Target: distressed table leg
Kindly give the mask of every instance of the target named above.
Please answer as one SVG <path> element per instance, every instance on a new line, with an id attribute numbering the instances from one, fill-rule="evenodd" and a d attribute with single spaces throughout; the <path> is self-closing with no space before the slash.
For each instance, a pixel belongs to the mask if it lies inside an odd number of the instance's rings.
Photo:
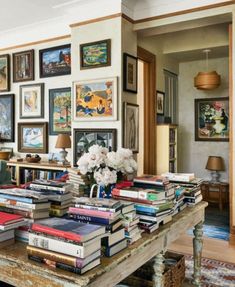
<path id="1" fill-rule="evenodd" d="M 159 253 L 154 259 L 153 270 L 154 268 L 153 283 L 153 287 L 163 287 L 164 285 L 164 280 L 162 275 L 164 271 L 164 268 L 165 266 L 163 262 L 164 260 L 163 252 Z"/>
<path id="2" fill-rule="evenodd" d="M 193 233 L 194 233 L 193 246 L 194 265 L 194 267 L 193 282 L 192 280 L 193 285 L 200 287 L 201 285 L 201 258 L 202 254 L 203 238 L 202 240 L 203 232 L 203 222 L 201 222 L 195 226 Z"/>

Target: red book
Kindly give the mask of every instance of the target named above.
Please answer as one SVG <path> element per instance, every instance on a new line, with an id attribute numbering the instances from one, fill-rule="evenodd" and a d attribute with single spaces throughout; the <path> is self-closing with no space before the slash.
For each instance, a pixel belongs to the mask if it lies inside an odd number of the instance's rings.
<path id="1" fill-rule="evenodd" d="M 0 225 L 7 225 L 21 221 L 23 221 L 24 217 L 20 215 L 6 213 L 4 212 L 0 212 Z"/>

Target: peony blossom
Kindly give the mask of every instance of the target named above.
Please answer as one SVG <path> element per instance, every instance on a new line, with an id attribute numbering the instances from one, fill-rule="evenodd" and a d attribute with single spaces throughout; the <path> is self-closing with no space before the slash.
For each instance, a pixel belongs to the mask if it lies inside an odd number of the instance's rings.
<path id="1" fill-rule="evenodd" d="M 116 183 L 117 179 L 117 172 L 115 170 L 111 170 L 107 167 L 103 168 L 102 168 L 94 172 L 94 179 L 96 180 L 97 184 L 104 186 L 108 186 L 107 185 Z"/>

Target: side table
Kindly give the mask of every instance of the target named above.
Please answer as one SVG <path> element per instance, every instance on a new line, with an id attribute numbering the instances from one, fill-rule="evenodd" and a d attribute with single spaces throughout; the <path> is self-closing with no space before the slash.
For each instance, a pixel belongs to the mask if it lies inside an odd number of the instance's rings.
<path id="1" fill-rule="evenodd" d="M 204 200 L 210 203 L 218 203 L 220 211 L 224 210 L 223 209 L 224 198 L 228 199 L 229 193 L 229 184 L 226 182 L 215 182 L 215 183 L 208 181 L 204 181 L 201 186 L 201 190 L 203 195 L 203 200 Z M 219 196 L 215 198 L 211 198 L 210 195 L 212 193 L 217 193 L 218 195 Z"/>

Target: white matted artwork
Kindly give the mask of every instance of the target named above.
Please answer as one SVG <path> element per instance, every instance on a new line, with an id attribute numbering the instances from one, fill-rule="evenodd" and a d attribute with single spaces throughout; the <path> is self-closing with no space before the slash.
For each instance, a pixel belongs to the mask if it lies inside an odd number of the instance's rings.
<path id="1" fill-rule="evenodd" d="M 138 153 L 139 149 L 139 106 L 135 104 L 132 104 L 124 102 L 124 148 L 128 148 L 132 150 L 134 154 L 135 153 Z"/>
<path id="2" fill-rule="evenodd" d="M 79 121 L 102 121 L 117 120 L 117 80 L 116 76 L 111 78 L 98 79 L 82 81 L 74 82 L 73 119 Z"/>

